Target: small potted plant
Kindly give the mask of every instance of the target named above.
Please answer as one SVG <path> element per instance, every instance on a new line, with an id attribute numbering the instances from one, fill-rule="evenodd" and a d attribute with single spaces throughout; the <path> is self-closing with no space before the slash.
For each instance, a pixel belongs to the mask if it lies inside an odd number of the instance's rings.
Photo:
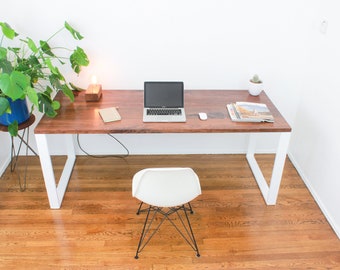
<path id="1" fill-rule="evenodd" d="M 78 47 L 71 49 L 61 46 L 51 46 L 51 39 L 65 30 L 69 32 L 75 40 L 80 40 L 84 37 L 69 24 L 65 22 L 63 27 L 46 40 L 40 40 L 38 45 L 30 37 L 23 38 L 19 38 L 17 33 L 5 22 L 0 22 L 3 36 L 0 36 L 0 124 L 8 126 L 8 130 L 12 136 L 16 136 L 19 124 L 27 119 L 35 108 L 44 113 L 50 117 L 55 117 L 60 106 L 59 102 L 53 100 L 54 94 L 61 90 L 72 102 L 74 98 L 73 90 L 79 89 L 68 81 L 59 68 L 67 62 L 75 73 L 79 74 L 83 66 L 87 66 L 89 63 L 88 57 L 82 48 Z M 20 106 L 27 106 L 26 97 L 32 104 L 30 111 Z M 24 115 L 20 115 L 17 119 L 15 111 L 18 106 Z"/>
<path id="2" fill-rule="evenodd" d="M 262 82 L 257 74 L 256 74 L 250 79 L 249 84 L 249 90 L 250 95 L 257 96 L 260 94 L 263 89 L 263 82 Z"/>

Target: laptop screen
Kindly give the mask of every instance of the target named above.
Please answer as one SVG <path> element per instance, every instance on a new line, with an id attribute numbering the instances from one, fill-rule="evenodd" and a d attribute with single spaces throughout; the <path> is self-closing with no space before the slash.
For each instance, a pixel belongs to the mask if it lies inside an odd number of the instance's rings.
<path id="1" fill-rule="evenodd" d="M 161 108 L 180 108 L 184 107 L 184 86 L 183 82 L 144 82 L 144 107 L 149 108 L 156 108 L 154 107 Z"/>

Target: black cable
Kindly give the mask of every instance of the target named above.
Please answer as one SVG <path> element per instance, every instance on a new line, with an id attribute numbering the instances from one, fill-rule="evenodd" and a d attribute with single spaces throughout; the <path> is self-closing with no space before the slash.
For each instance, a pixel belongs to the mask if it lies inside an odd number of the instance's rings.
<path id="1" fill-rule="evenodd" d="M 81 147 L 80 138 L 80 134 L 77 134 L 77 142 L 79 147 L 81 151 L 87 155 L 87 156 L 95 158 L 103 158 L 112 157 L 123 158 L 128 157 L 130 153 L 129 152 L 128 148 L 121 142 L 115 137 L 111 134 L 106 134 L 115 140 L 117 142 L 125 149 L 126 153 L 125 155 L 93 155 L 84 150 L 82 146 Z"/>

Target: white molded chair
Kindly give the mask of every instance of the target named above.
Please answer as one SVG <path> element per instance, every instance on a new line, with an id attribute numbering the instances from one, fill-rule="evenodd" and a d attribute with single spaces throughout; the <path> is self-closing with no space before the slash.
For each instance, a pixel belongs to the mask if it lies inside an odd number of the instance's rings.
<path id="1" fill-rule="evenodd" d="M 196 253 L 197 257 L 200 256 L 197 245 L 188 216 L 187 211 L 193 212 L 190 202 L 201 194 L 201 188 L 198 176 L 191 168 L 149 168 L 139 171 L 134 175 L 132 183 L 132 196 L 142 201 L 136 214 L 143 212 L 147 212 L 147 214 L 136 253 L 135 258 L 138 259 L 138 255 L 144 248 L 158 230 L 161 225 L 165 220 L 169 220 L 170 222 Z M 151 230 L 151 225 L 158 213 L 164 216 L 154 230 Z M 169 216 L 175 213 L 183 230 L 176 224 Z M 145 210 L 140 210 L 144 202 L 149 205 Z M 182 216 L 179 212 L 182 211 Z M 147 234 L 148 238 L 146 239 Z"/>

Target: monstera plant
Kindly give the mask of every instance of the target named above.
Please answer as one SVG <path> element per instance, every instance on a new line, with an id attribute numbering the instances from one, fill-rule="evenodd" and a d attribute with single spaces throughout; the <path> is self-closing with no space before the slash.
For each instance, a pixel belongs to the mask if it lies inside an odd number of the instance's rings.
<path id="1" fill-rule="evenodd" d="M 76 40 L 80 40 L 84 37 L 69 24 L 65 22 L 62 28 L 49 37 L 48 39 L 35 42 L 32 38 L 26 37 L 21 38 L 17 32 L 6 22 L 0 22 L 2 33 L 0 37 L 0 120 L 15 113 L 11 103 L 22 100 L 26 104 L 26 97 L 32 105 L 30 109 L 30 114 L 36 108 L 41 112 L 50 117 L 55 117 L 60 106 L 58 101 L 53 100 L 55 93 L 60 91 L 72 101 L 74 100 L 74 95 L 73 90 L 79 89 L 66 79 L 60 70 L 61 66 L 68 64 L 76 74 L 80 73 L 82 67 L 88 65 L 89 61 L 87 56 L 83 49 L 77 46 L 71 49 L 63 45 L 52 45 L 52 39 L 66 30 Z M 0 124 L 7 125 L 9 131 L 12 136 L 16 136 L 18 131 L 18 125 L 20 121 L 14 119 L 6 122 L 0 122 Z M 63 41 L 67 44 L 66 37 Z"/>

